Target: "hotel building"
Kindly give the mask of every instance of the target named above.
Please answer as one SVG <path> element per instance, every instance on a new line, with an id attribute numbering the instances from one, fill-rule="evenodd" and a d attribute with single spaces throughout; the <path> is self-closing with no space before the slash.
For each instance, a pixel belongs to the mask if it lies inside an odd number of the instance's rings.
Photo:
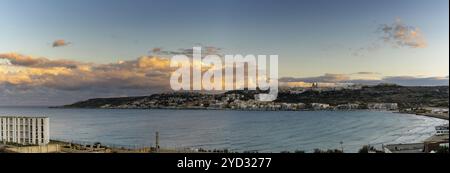
<path id="1" fill-rule="evenodd" d="M 25 145 L 44 145 L 48 144 L 50 140 L 49 137 L 49 117 L 31 117 L 9 116 L 0 116 L 0 143 L 13 143 Z"/>

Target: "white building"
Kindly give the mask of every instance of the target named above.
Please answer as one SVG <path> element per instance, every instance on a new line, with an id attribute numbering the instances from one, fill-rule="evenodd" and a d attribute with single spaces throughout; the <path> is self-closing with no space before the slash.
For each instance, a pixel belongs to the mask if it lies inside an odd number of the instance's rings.
<path id="1" fill-rule="evenodd" d="M 25 145 L 44 145 L 48 144 L 50 140 L 49 137 L 49 117 L 30 117 L 8 116 L 0 116 L 0 141 L 3 143 L 13 143 Z"/>
<path id="2" fill-rule="evenodd" d="M 353 104 L 350 103 L 346 104 L 341 104 L 336 106 L 335 109 L 340 110 L 352 110 L 357 109 L 359 108 L 359 104 Z"/>
<path id="3" fill-rule="evenodd" d="M 398 108 L 398 104 L 396 103 L 369 103 L 368 105 L 368 109 L 377 110 L 397 110 Z"/>
<path id="4" fill-rule="evenodd" d="M 330 108 L 330 105 L 329 104 L 319 103 L 311 103 L 311 107 L 316 110 L 322 110 Z"/>

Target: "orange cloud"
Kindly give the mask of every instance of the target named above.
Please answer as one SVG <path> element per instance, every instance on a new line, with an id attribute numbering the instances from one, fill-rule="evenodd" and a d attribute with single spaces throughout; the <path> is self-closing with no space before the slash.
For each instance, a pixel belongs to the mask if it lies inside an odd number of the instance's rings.
<path id="1" fill-rule="evenodd" d="M 47 58 L 36 58 L 15 53 L 9 53 L 5 54 L 0 54 L 0 59 L 5 59 L 9 61 L 9 65 L 0 65 L 0 84 L 5 83 L 17 85 L 38 86 L 66 90 L 76 90 L 86 88 L 116 88 L 143 89 L 168 85 L 169 78 L 171 71 L 169 64 L 169 59 L 160 57 L 141 57 L 135 60 L 125 61 L 108 64 L 101 64 L 85 63 L 76 61 L 62 60 L 51 60 Z"/>
<path id="2" fill-rule="evenodd" d="M 5 59 L 9 61 L 11 65 L 23 66 L 30 67 L 43 68 L 56 67 L 75 68 L 79 65 L 82 65 L 87 63 L 82 63 L 74 61 L 66 60 L 51 60 L 47 58 L 41 57 L 35 57 L 24 55 L 23 55 L 16 53 L 3 53 L 5 54 L 0 54 L 0 59 Z"/>
<path id="3" fill-rule="evenodd" d="M 170 63 L 169 59 L 157 57 L 152 56 L 154 57 L 142 56 L 144 57 L 140 57 L 137 61 L 137 64 L 139 68 L 150 69 L 148 68 L 153 69 L 164 70 L 169 68 L 170 64 Z"/>

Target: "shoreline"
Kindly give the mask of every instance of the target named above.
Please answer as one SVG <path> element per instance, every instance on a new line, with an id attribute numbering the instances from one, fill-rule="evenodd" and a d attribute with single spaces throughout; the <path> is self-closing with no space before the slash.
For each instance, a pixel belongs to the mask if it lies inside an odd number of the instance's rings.
<path id="1" fill-rule="evenodd" d="M 353 111 L 367 111 L 388 112 L 406 114 L 429 117 L 434 118 L 445 120 L 449 120 L 449 115 L 447 114 L 442 114 L 422 113 L 410 112 L 406 111 L 396 110 L 392 110 L 370 109 L 312 109 L 290 110 L 266 110 L 260 109 L 262 110 L 254 109 L 235 109 L 227 108 L 223 109 L 219 108 L 216 109 L 212 108 L 174 108 L 170 107 L 160 108 L 90 108 L 70 107 L 48 107 L 46 108 L 53 109 L 86 109 L 109 110 L 200 110 L 223 111 L 231 111 L 254 112 L 280 112 L 278 111 L 287 112 L 299 112 L 322 111 L 338 112 Z"/>
<path id="2" fill-rule="evenodd" d="M 118 145 L 105 143 L 95 142 L 94 141 L 90 142 L 82 142 L 70 140 L 60 139 L 52 139 L 53 142 L 51 143 L 54 147 L 55 143 L 60 144 L 61 150 L 57 150 L 63 153 L 121 153 L 223 153 L 238 153 L 238 152 L 227 149 L 217 149 L 184 147 L 176 148 L 171 148 L 161 147 L 159 151 L 156 151 L 153 146 L 137 145 L 134 148 L 133 145 Z M 289 150 L 284 151 L 277 151 L 273 153 L 296 153 L 297 151 L 306 152 L 303 150 Z M 418 116 L 423 116 L 425 115 L 412 114 L 404 112 L 392 111 L 383 111 L 385 112 L 389 112 L 397 114 L 406 114 Z M 384 112 L 365 109 L 360 109 L 351 111 L 363 111 Z M 240 151 L 239 153 L 251 153 L 249 152 L 257 153 L 261 151 Z M 330 112 L 334 110 L 315 110 L 317 111 Z M 221 111 L 241 111 L 239 110 L 218 110 Z M 318 148 L 323 151 L 329 150 L 326 148 Z M 401 144 L 399 143 L 385 143 L 388 144 Z M 335 110 L 335 112 L 340 112 L 340 110 Z M 22 149 L 22 151 L 27 151 L 26 149 Z M 421 143 L 424 141 L 417 141 Z M 312 152 L 308 150 L 307 153 Z M 434 135 L 430 135 L 431 138 Z M 167 110 L 166 108 L 162 110 Z M 193 110 L 198 110 L 197 108 Z M 72 146 L 68 148 L 67 146 Z M 96 146 L 99 145 L 99 147 Z"/>
<path id="3" fill-rule="evenodd" d="M 214 110 L 227 111 L 250 111 L 259 112 L 263 111 L 270 112 L 276 112 L 280 111 L 283 112 L 287 112 L 318 111 L 377 111 L 381 112 L 385 111 L 390 112 L 399 112 L 398 110 L 394 110 L 374 109 L 304 109 L 292 110 L 286 109 L 275 110 L 253 109 L 243 109 L 221 108 L 193 108 L 195 107 L 188 108 L 166 107 L 141 108 L 110 108 L 112 107 L 106 108 L 98 108 L 88 107 L 60 107 L 58 106 L 54 107 L 50 106 L 45 108 L 54 109 L 82 109 L 113 110 L 209 110 L 216 111 Z"/>
<path id="4" fill-rule="evenodd" d="M 445 120 L 449 120 L 449 115 L 448 113 L 446 114 L 429 113 L 419 113 L 411 111 L 399 111 L 398 113 L 406 114 L 410 114 L 418 116 L 422 116 L 434 118 Z"/>
<path id="5" fill-rule="evenodd" d="M 415 114 L 419 116 L 424 116 L 429 117 L 436 118 L 444 120 L 449 120 L 449 115 L 447 114 L 448 115 L 433 114 Z"/>

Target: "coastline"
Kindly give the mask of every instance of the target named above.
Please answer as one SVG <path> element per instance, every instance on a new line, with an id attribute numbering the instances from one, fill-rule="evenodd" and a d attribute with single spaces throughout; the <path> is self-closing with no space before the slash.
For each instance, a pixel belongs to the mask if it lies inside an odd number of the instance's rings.
<path id="1" fill-rule="evenodd" d="M 146 153 L 151 152 L 150 147 L 134 147 L 134 145 L 125 143 L 121 146 L 129 146 L 132 148 L 122 147 L 119 145 L 103 145 L 111 150 L 103 150 L 91 149 L 91 147 L 84 147 L 85 149 L 78 151 L 75 150 L 71 152 L 94 152 L 99 153 L 97 152 L 124 153 Z M 160 152 L 175 153 L 175 152 L 180 153 L 197 153 L 198 151 L 205 152 L 218 152 L 222 150 L 226 150 L 227 149 L 213 149 L 215 148 L 208 149 L 181 147 L 168 148 L 164 147 L 166 148 L 160 150 Z M 91 140 L 87 140 L 90 142 L 84 142 L 78 143 L 68 139 L 66 140 L 58 140 L 62 142 L 67 141 L 72 141 L 64 143 L 71 143 L 75 145 L 84 145 L 88 144 L 92 145 L 97 141 Z M 363 109 L 359 109 L 357 110 L 351 110 L 351 112 L 356 111 L 384 112 L 389 112 L 399 114 L 402 112 L 394 111 L 386 111 Z M 296 111 L 299 112 L 309 112 L 313 111 L 320 112 L 332 112 L 345 112 L 345 110 L 310 110 L 304 111 Z M 220 109 L 216 111 L 231 111 L 243 112 L 248 112 L 244 110 L 224 109 Z M 273 151 L 276 152 L 288 152 L 293 153 L 297 151 L 291 150 L 287 151 L 279 150 L 281 151 Z M 274 112 L 267 115 L 277 114 L 275 112 L 282 112 L 280 111 L 263 111 L 266 112 Z M 174 109 L 159 109 L 162 110 L 176 110 Z M 395 142 L 393 143 L 384 143 L 387 144 L 395 144 L 399 142 Z M 234 152 L 236 151 L 228 150 L 226 152 Z M 420 115 L 414 114 L 408 114 L 411 115 L 418 116 Z M 322 149 L 333 149 L 331 148 L 319 148 Z M 41 107 L 44 109 L 49 109 L 46 107 Z M 187 110 L 185 109 L 175 109 L 178 110 Z M 239 151 L 242 152 L 251 152 L 249 151 Z M 197 109 L 189 109 L 192 110 L 197 110 L 202 111 Z M 132 110 L 130 109 L 121 109 L 124 110 Z M 195 113 L 195 111 L 191 111 L 191 113 Z M 422 140 L 416 142 L 423 142 Z M 309 153 L 313 151 L 308 150 Z M 212 112 L 216 112 L 213 109 Z M 288 112 L 294 112 L 293 110 Z M 98 141 L 103 143 L 104 141 Z M 252 112 L 257 112 L 256 110 Z M 64 137 L 60 139 L 65 139 Z M 373 145 L 378 145 L 377 143 Z M 260 152 L 259 150 L 255 152 Z M 55 141 L 57 140 L 51 139 Z M 432 134 L 429 135 L 432 136 Z M 128 111 L 123 111 L 126 112 Z M 284 111 L 287 112 L 289 111 Z M 214 114 L 216 113 L 211 113 Z M 407 113 L 402 113 L 405 114 Z M 300 115 L 302 114 L 297 114 Z M 430 127 L 432 126 L 427 126 Z M 361 147 L 363 146 L 358 146 Z"/>
<path id="2" fill-rule="evenodd" d="M 449 114 L 447 113 L 440 113 L 442 114 L 434 113 L 422 113 L 411 111 L 399 111 L 399 113 L 407 114 L 411 114 L 419 116 L 424 116 L 429 117 L 436 118 L 444 120 L 449 120 Z"/>
<path id="3" fill-rule="evenodd" d="M 441 119 L 445 120 L 449 120 L 449 116 L 448 114 L 444 115 L 438 114 L 417 114 L 415 115 L 430 117 Z"/>
<path id="4" fill-rule="evenodd" d="M 409 111 L 395 110 L 391 110 L 369 109 L 312 109 L 290 110 L 275 110 L 253 109 L 242 109 L 220 108 L 206 108 L 202 107 L 196 108 L 192 107 L 190 108 L 168 107 L 143 108 L 88 108 L 90 107 L 84 108 L 73 107 L 55 106 L 49 106 L 46 108 L 53 109 L 90 109 L 113 110 L 210 110 L 215 111 L 213 110 L 228 111 L 243 111 L 266 112 L 270 112 L 287 111 L 291 112 L 322 111 L 379 111 L 381 112 L 386 111 L 394 113 L 408 114 L 412 115 L 429 117 L 436 118 L 444 120 L 449 120 L 449 115 L 447 114 L 442 114 L 422 113 L 418 113 Z"/>

